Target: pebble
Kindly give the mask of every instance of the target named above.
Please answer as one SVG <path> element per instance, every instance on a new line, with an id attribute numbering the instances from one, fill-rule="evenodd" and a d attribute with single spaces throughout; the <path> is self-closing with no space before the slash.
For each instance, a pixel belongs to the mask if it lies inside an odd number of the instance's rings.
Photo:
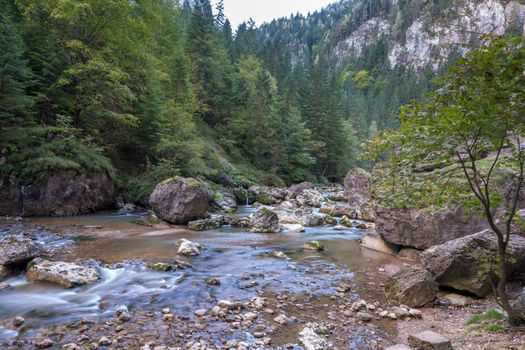
<path id="1" fill-rule="evenodd" d="M 20 316 L 16 316 L 18 317 L 15 317 L 13 321 L 13 325 L 16 327 L 18 327 L 25 323 L 25 319 L 22 317 Z"/>
<path id="2" fill-rule="evenodd" d="M 422 318 L 422 312 L 420 310 L 416 309 L 410 309 L 409 311 L 409 315 L 415 318 Z"/>
<path id="3" fill-rule="evenodd" d="M 112 344 L 112 341 L 108 338 L 104 336 L 98 341 L 98 343 L 99 345 L 104 346 L 108 346 Z"/>
<path id="4" fill-rule="evenodd" d="M 170 312 L 170 308 L 163 308 L 162 310 L 162 314 L 169 314 Z"/>
<path id="5" fill-rule="evenodd" d="M 163 321 L 166 322 L 172 322 L 176 319 L 175 318 L 173 314 L 164 314 L 163 317 Z"/>
<path id="6" fill-rule="evenodd" d="M 288 322 L 288 318 L 284 315 L 280 315 L 276 317 L 275 317 L 273 321 L 281 325 L 283 325 L 287 323 Z"/>
<path id="7" fill-rule="evenodd" d="M 53 347 L 54 343 L 51 339 L 45 339 L 36 344 L 37 348 L 42 349 Z"/>
<path id="8" fill-rule="evenodd" d="M 127 322 L 131 320 L 131 315 L 124 311 L 122 312 L 120 312 L 118 316 L 119 321 L 123 322 Z"/>
<path id="9" fill-rule="evenodd" d="M 373 318 L 373 316 L 366 312 L 360 311 L 362 312 L 358 312 L 356 316 L 358 319 L 364 322 L 370 322 Z"/>
<path id="10" fill-rule="evenodd" d="M 207 312 L 207 310 L 203 309 L 199 309 L 194 312 L 194 313 L 196 316 L 201 317 L 205 316 Z"/>
<path id="11" fill-rule="evenodd" d="M 253 312 L 248 312 L 244 314 L 243 317 L 244 320 L 249 320 L 251 321 L 257 319 L 259 315 Z"/>

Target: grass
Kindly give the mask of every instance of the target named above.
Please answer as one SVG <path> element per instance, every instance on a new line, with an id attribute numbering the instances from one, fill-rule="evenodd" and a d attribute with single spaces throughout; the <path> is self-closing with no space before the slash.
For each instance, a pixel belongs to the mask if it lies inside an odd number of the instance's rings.
<path id="1" fill-rule="evenodd" d="M 465 324 L 470 326 L 467 330 L 468 333 L 479 331 L 483 331 L 491 333 L 501 333 L 506 331 L 506 327 L 503 323 L 505 316 L 500 312 L 496 310 L 488 310 L 481 314 L 477 314 L 472 316 Z"/>

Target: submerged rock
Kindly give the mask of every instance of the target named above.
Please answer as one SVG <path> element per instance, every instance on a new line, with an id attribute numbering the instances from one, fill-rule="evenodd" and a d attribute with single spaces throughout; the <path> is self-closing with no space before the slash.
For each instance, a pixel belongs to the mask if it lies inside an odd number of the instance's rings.
<path id="1" fill-rule="evenodd" d="M 434 276 L 437 282 L 441 285 L 453 288 L 457 290 L 469 292 L 481 297 L 484 297 L 492 293 L 492 284 L 497 279 L 495 275 L 482 270 L 484 263 L 497 252 L 497 236 L 490 230 L 485 230 L 479 233 L 456 239 L 430 248 L 424 251 L 420 256 L 427 268 Z M 508 272 L 511 277 L 513 273 L 525 270 L 525 238 L 513 234 L 510 239 L 507 251 L 508 256 L 516 263 L 509 264 Z"/>
<path id="2" fill-rule="evenodd" d="M 257 213 L 253 214 L 251 218 L 250 229 L 251 232 L 264 233 L 277 233 L 280 231 L 279 224 L 279 219 L 277 214 L 273 211 L 267 208 L 261 208 Z"/>
<path id="3" fill-rule="evenodd" d="M 224 216 L 222 215 L 212 215 L 210 218 L 192 221 L 191 220 L 188 224 L 188 228 L 195 231 L 203 231 L 207 230 L 216 229 L 223 225 L 224 223 Z"/>
<path id="4" fill-rule="evenodd" d="M 188 240 L 183 238 L 179 242 L 178 254 L 189 256 L 196 256 L 201 254 L 201 251 L 202 247 L 200 244 L 192 242 Z"/>
<path id="5" fill-rule="evenodd" d="M 390 280 L 387 290 L 387 294 L 388 298 L 398 303 L 407 305 L 411 307 L 419 307 L 431 302 L 436 298 L 437 286 L 431 274 L 426 269 L 421 269 L 409 268 L 396 273 Z"/>
<path id="6" fill-rule="evenodd" d="M 309 242 L 308 242 L 303 245 L 303 249 L 307 250 L 322 251 L 324 250 L 324 243 L 317 241 L 311 241 Z"/>
<path id="7" fill-rule="evenodd" d="M 70 288 L 84 285 L 95 282 L 100 278 L 97 269 L 73 263 L 69 263 L 60 261 L 45 261 L 34 262 L 27 272 L 26 277 L 29 282 L 45 282 L 54 284 L 66 288 Z"/>
<path id="8" fill-rule="evenodd" d="M 39 252 L 39 247 L 36 243 L 29 239 L 21 238 L 14 236 L 8 236 L 1 240 L 0 241 L 0 265 L 16 265 L 25 263 L 31 260 L 37 256 Z"/>
<path id="9" fill-rule="evenodd" d="M 211 192 L 206 185 L 198 180 L 191 178 L 174 177 L 158 184 L 148 200 L 150 204 L 157 216 L 166 221 L 176 224 L 186 224 L 191 221 L 206 218 L 210 208 Z"/>

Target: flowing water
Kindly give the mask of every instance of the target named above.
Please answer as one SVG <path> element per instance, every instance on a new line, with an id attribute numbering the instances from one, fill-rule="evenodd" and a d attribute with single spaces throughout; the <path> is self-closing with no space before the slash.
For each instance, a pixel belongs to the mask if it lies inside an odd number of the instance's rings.
<path id="1" fill-rule="evenodd" d="M 26 220 L 26 223 L 48 227 L 61 227 L 62 234 L 58 236 L 44 230 L 38 239 L 52 249 L 52 258 L 67 261 L 90 260 L 99 267 L 102 276 L 98 283 L 67 290 L 41 283 L 28 283 L 23 274 L 5 281 L 12 286 L 0 294 L 0 339 L 12 338 L 19 335 L 9 324 L 16 315 L 26 318 L 25 336 L 30 336 L 42 327 L 57 325 L 88 317 L 110 318 L 120 309 L 132 310 L 139 309 L 152 311 L 175 305 L 179 313 L 190 315 L 198 307 L 210 307 L 210 300 L 246 300 L 263 291 L 288 294 L 306 294 L 322 298 L 333 293 L 339 281 L 354 280 L 356 273 L 366 268 L 392 262 L 392 257 L 360 247 L 358 242 L 363 230 L 334 231 L 332 227 L 307 228 L 305 233 L 284 232 L 277 234 L 265 234 L 251 233 L 225 226 L 217 230 L 202 232 L 193 232 L 181 227 L 163 227 L 155 229 L 134 224 L 135 215 L 118 215 L 105 213 L 71 218 L 42 218 Z M 166 272 L 147 271 L 144 264 L 160 262 L 172 263 L 176 257 L 176 241 L 185 238 L 203 245 L 204 249 L 200 256 L 185 259 L 193 268 Z M 325 252 L 302 251 L 303 243 L 313 240 L 325 242 Z M 247 215 L 255 209 L 245 206 L 239 208 L 237 215 Z M 275 251 L 281 251 L 288 255 L 289 259 L 279 259 L 270 255 Z M 215 277 L 221 281 L 220 286 L 210 286 L 204 281 Z"/>

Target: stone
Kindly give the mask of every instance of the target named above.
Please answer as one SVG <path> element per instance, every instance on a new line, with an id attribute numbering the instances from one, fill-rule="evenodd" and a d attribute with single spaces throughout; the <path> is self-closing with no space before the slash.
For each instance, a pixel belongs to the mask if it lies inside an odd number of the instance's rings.
<path id="1" fill-rule="evenodd" d="M 149 199 L 149 203 L 156 214 L 160 218 L 171 223 L 178 224 L 186 224 L 191 221 L 207 218 L 209 208 L 212 199 L 212 195 L 207 185 L 196 179 L 190 178 L 175 177 L 158 184 Z"/>
<path id="2" fill-rule="evenodd" d="M 442 244 L 448 241 L 476 233 L 486 227 L 486 220 L 476 216 L 466 216 L 463 210 L 456 208 L 446 208 L 436 213 L 431 213 L 425 210 L 415 210 L 392 208 L 386 208 L 379 206 L 376 209 L 376 220 L 375 220 L 377 232 L 389 243 L 424 250 L 436 245 Z"/>
<path id="3" fill-rule="evenodd" d="M 392 346 L 391 346 L 384 349 L 385 350 L 411 350 L 413 349 L 404 344 L 397 344 Z"/>
<path id="4" fill-rule="evenodd" d="M 208 279 L 205 279 L 205 281 L 208 285 L 215 286 L 221 285 L 221 281 L 217 278 L 212 278 Z"/>
<path id="5" fill-rule="evenodd" d="M 273 319 L 274 322 L 281 325 L 287 324 L 289 320 L 285 315 L 279 315 Z"/>
<path id="6" fill-rule="evenodd" d="M 468 292 L 480 297 L 485 297 L 492 293 L 492 283 L 496 283 L 496 275 L 489 273 L 480 273 L 480 269 L 482 264 L 480 260 L 483 256 L 492 256 L 497 250 L 497 236 L 490 230 L 484 230 L 484 231 L 471 235 L 453 240 L 440 245 L 434 246 L 424 251 L 421 255 L 421 259 L 440 285 L 452 288 L 456 290 Z M 515 263 L 509 264 L 507 273 L 509 277 L 525 269 L 525 238 L 515 235 L 511 235 L 507 249 L 507 254 Z"/>
<path id="7" fill-rule="evenodd" d="M 209 230 L 216 229 L 223 225 L 224 223 L 224 216 L 222 215 L 213 215 L 209 218 L 191 221 L 188 224 L 188 228 L 194 231 L 204 231 Z"/>
<path id="8" fill-rule="evenodd" d="M 301 233 L 305 232 L 305 228 L 302 225 L 298 224 L 282 224 L 281 226 L 287 231 L 299 233 Z"/>
<path id="9" fill-rule="evenodd" d="M 416 318 L 422 318 L 423 315 L 421 311 L 417 309 L 411 308 L 408 312 L 409 316 Z"/>
<path id="10" fill-rule="evenodd" d="M 372 197 L 372 193 L 371 189 L 372 185 L 370 173 L 363 169 L 357 168 L 349 171 L 344 180 L 344 193 L 348 200 L 348 204 L 352 214 L 349 217 L 353 219 L 359 219 L 373 222 L 375 219 L 375 215 Z"/>
<path id="11" fill-rule="evenodd" d="M 127 322 L 131 320 L 131 315 L 124 311 L 118 313 L 118 318 L 120 322 Z"/>
<path id="12" fill-rule="evenodd" d="M 414 248 L 404 247 L 402 247 L 397 254 L 397 258 L 413 261 L 419 261 L 420 259 L 420 255 L 422 251 Z"/>
<path id="13" fill-rule="evenodd" d="M 286 254 L 280 251 L 274 251 L 276 252 L 272 252 L 271 255 L 277 258 L 282 259 L 286 259 L 289 257 Z"/>
<path id="14" fill-rule="evenodd" d="M 24 324 L 25 323 L 25 319 L 23 317 L 19 316 L 18 316 L 13 319 L 13 323 L 14 327 L 18 327 Z"/>
<path id="15" fill-rule="evenodd" d="M 431 302 L 436 298 L 437 286 L 431 274 L 426 270 L 422 269 L 408 268 L 397 273 L 390 279 L 387 291 L 387 295 L 390 300 L 413 307 L 420 307 Z"/>
<path id="16" fill-rule="evenodd" d="M 40 349 L 44 349 L 52 347 L 54 344 L 54 342 L 50 339 L 46 339 L 42 340 L 36 344 L 36 347 Z"/>
<path id="17" fill-rule="evenodd" d="M 179 241 L 179 247 L 177 253 L 182 255 L 191 256 L 196 256 L 201 254 L 201 251 L 202 247 L 200 244 L 192 242 L 184 238 Z"/>
<path id="18" fill-rule="evenodd" d="M 464 296 L 457 294 L 452 293 L 444 296 L 443 298 L 450 306 L 457 307 L 463 307 L 467 306 L 471 303 L 471 299 L 465 296 Z"/>
<path id="19" fill-rule="evenodd" d="M 445 350 L 452 349 L 452 345 L 450 340 L 442 335 L 432 331 L 425 331 L 415 334 L 409 335 L 408 339 L 409 345 L 417 349 L 426 350 Z"/>
<path id="20" fill-rule="evenodd" d="M 96 282 L 99 278 L 99 274 L 96 268 L 84 266 L 74 263 L 70 263 L 59 261 L 49 261 L 45 260 L 32 263 L 26 274 L 26 277 L 29 282 L 45 282 L 55 284 L 64 288 L 70 288 L 84 285 Z"/>
<path id="21" fill-rule="evenodd" d="M 511 303 L 512 307 L 521 312 L 525 314 L 525 286 L 522 291 Z"/>
<path id="22" fill-rule="evenodd" d="M 323 196 L 318 190 L 314 189 L 305 189 L 301 194 L 295 197 L 295 199 L 301 207 L 305 207 L 305 206 L 318 208 L 322 206 L 322 205 L 326 200 Z"/>
<path id="23" fill-rule="evenodd" d="M 307 242 L 303 245 L 303 249 L 307 250 L 322 251 L 324 250 L 324 243 L 317 241 L 309 241 L 311 242 Z"/>
<path id="24" fill-rule="evenodd" d="M 98 342 L 99 345 L 102 346 L 108 346 L 112 344 L 112 341 L 108 338 L 104 336 L 103 337 L 102 336 Z"/>
<path id="25" fill-rule="evenodd" d="M 207 310 L 203 309 L 199 309 L 194 312 L 194 313 L 196 316 L 201 317 L 205 316 L 207 314 Z"/>
<path id="26" fill-rule="evenodd" d="M 366 312 L 362 311 L 361 311 L 356 314 L 357 319 L 358 319 L 364 322 L 368 322 L 372 321 L 374 317 L 370 314 Z"/>
<path id="27" fill-rule="evenodd" d="M 69 216 L 89 213 L 109 208 L 113 205 L 116 191 L 113 181 L 106 172 L 78 172 L 74 170 L 66 170 L 50 173 L 44 172 L 33 174 L 35 180 L 28 185 L 18 184 L 15 178 L 0 178 L 0 215 L 27 216 Z"/>
<path id="28" fill-rule="evenodd" d="M 279 219 L 277 214 L 273 211 L 267 208 L 261 208 L 257 213 L 253 214 L 251 218 L 250 231 L 260 233 L 277 233 L 280 231 L 279 224 Z"/>
<path id="29" fill-rule="evenodd" d="M 385 253 L 391 255 L 396 255 L 398 248 L 396 245 L 387 242 L 376 232 L 372 230 L 361 237 L 361 246 L 366 248 Z"/>
<path id="30" fill-rule="evenodd" d="M 162 318 L 163 320 L 163 322 L 169 323 L 174 321 L 175 319 L 174 315 L 169 313 L 167 314 L 163 314 Z"/>
<path id="31" fill-rule="evenodd" d="M 289 189 L 289 197 L 294 199 L 295 198 L 300 195 L 306 190 L 310 189 L 314 189 L 314 185 L 310 182 L 303 182 L 301 183 L 292 185 Z"/>
<path id="32" fill-rule="evenodd" d="M 232 213 L 237 210 L 237 200 L 235 194 L 231 190 L 227 190 L 223 189 L 216 192 L 213 197 L 213 201 L 212 205 L 214 209 L 225 212 Z"/>
<path id="33" fill-rule="evenodd" d="M 288 190 L 284 188 L 270 187 L 257 187 L 253 186 L 248 189 L 255 194 L 256 198 L 256 202 L 257 202 L 263 205 L 271 205 L 279 203 L 286 200 L 288 196 Z"/>
<path id="34" fill-rule="evenodd" d="M 230 223 L 231 227 L 242 228 L 249 228 L 251 224 L 251 219 L 248 217 L 235 217 L 237 218 L 232 218 L 230 219 Z"/>
<path id="35" fill-rule="evenodd" d="M 252 321 L 258 318 L 259 315 L 253 312 L 248 312 L 242 315 L 243 319 Z"/>
<path id="36" fill-rule="evenodd" d="M 305 350 L 323 350 L 332 349 L 333 347 L 331 343 L 327 341 L 323 334 L 328 334 L 328 330 L 316 323 L 306 323 L 299 333 L 299 340 L 303 345 Z"/>
<path id="37" fill-rule="evenodd" d="M 352 221 L 348 216 L 344 215 L 339 223 L 343 226 L 350 228 L 353 226 Z"/>
<path id="38" fill-rule="evenodd" d="M 29 239 L 22 238 L 15 236 L 8 236 L 1 240 L 0 241 L 0 265 L 15 265 L 22 264 L 26 263 L 36 257 L 39 253 L 39 248 L 38 244 Z"/>
<path id="39" fill-rule="evenodd" d="M 325 215 L 324 220 L 324 221 L 327 225 L 336 226 L 337 224 L 337 220 L 331 216 L 329 215 Z"/>
<path id="40" fill-rule="evenodd" d="M 355 211 L 351 208 L 345 203 L 331 203 L 327 205 L 320 208 L 319 211 L 321 213 L 336 217 L 341 217 L 346 216 L 352 219 L 357 218 L 356 215 Z"/>
<path id="41" fill-rule="evenodd" d="M 397 318 L 401 318 L 406 317 L 409 315 L 409 309 L 402 307 L 394 307 L 391 311 L 395 314 Z"/>

